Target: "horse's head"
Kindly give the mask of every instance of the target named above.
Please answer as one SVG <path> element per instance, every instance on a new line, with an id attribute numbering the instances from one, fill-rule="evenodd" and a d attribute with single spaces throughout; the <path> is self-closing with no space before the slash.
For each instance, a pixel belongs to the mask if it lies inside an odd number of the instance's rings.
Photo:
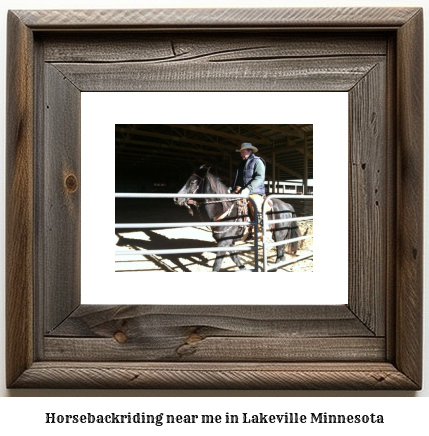
<path id="1" fill-rule="evenodd" d="M 205 192 L 205 181 L 209 168 L 203 165 L 189 177 L 189 178 L 178 194 L 200 194 Z M 174 203 L 180 206 L 185 206 L 189 207 L 190 204 L 193 204 L 193 200 L 189 198 L 191 197 L 185 198 L 179 197 L 181 198 L 174 198 Z"/>

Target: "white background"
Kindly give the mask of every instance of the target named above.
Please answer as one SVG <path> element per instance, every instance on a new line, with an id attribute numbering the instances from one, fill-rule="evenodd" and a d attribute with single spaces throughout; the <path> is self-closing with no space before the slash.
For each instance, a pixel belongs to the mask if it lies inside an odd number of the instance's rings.
<path id="1" fill-rule="evenodd" d="M 224 410 L 238 413 L 250 404 L 264 412 L 283 412 L 293 410 L 308 414 L 315 405 L 331 413 L 340 413 L 345 410 L 355 413 L 364 410 L 385 410 L 390 420 L 386 427 L 351 425 L 346 427 L 316 426 L 318 433 L 331 435 L 339 432 L 350 434 L 393 434 L 400 431 L 420 435 L 427 426 L 427 420 L 429 387 L 426 381 L 421 392 L 332 392 L 256 391 L 119 391 L 31 390 L 9 391 L 5 389 L 4 376 L 0 379 L 0 396 L 14 396 L 19 398 L 2 398 L 0 402 L 0 429 L 1 433 L 13 432 L 18 434 L 25 431 L 34 434 L 59 434 L 59 428 L 49 429 L 41 423 L 45 411 L 69 412 L 74 413 L 81 409 L 100 409 L 109 413 L 117 405 L 129 412 L 151 410 L 161 407 L 177 410 L 190 410 L 200 414 L 209 409 L 214 413 Z M 367 0 L 349 0 L 322 2 L 315 1 L 269 0 L 221 0 L 217 1 L 179 0 L 123 0 L 119 2 L 104 0 L 84 0 L 60 2 L 56 0 L 11 0 L 1 2 L 1 36 L 0 53 L 2 65 L 0 72 L 1 84 L 0 97 L 5 111 L 5 79 L 6 9 L 109 8 L 176 7 L 249 7 L 344 6 L 419 6 L 424 7 L 427 1 Z M 428 366 L 429 332 L 427 325 L 428 316 L 427 301 L 427 285 L 425 285 L 425 379 L 429 376 Z M 277 434 L 305 434 L 314 432 L 314 428 L 278 427 Z M 94 428 L 80 427 L 61 428 L 61 434 L 94 434 Z M 4 322 L 2 322 L 0 340 L 0 374 L 4 374 Z M 0 206 L 0 246 L 4 248 L 4 202 Z M 26 396 L 57 397 L 82 396 L 71 405 L 68 398 L 43 398 L 38 400 L 21 398 Z M 6 255 L 3 248 L 0 254 L 0 283 L 4 284 L 4 260 Z M 1 286 L 2 303 L 0 307 L 0 318 L 4 321 L 4 286 Z M 118 427 L 100 428 L 105 434 L 118 434 Z M 267 432 L 271 428 L 254 426 L 246 432 Z M 225 432 L 225 427 L 215 427 L 205 432 L 209 434 Z M 126 396 L 120 399 L 86 398 L 92 396 Z M 128 434 L 143 434 L 144 430 L 139 427 L 133 430 L 127 429 Z M 0 117 L 0 133 L 4 139 L 4 117 Z M 0 174 L 4 174 L 4 157 L 0 154 Z M 429 59 L 427 35 L 425 36 L 425 59 Z M 4 180 L 0 179 L 1 197 L 4 192 Z M 305 396 L 324 397 L 320 398 L 288 398 Z M 426 157 L 424 166 L 428 169 L 428 162 Z M 144 397 L 168 397 L 161 399 Z M 238 399 L 234 396 L 250 397 Z M 426 398 L 412 399 L 413 396 Z M 227 398 L 208 398 L 221 396 Z M 238 432 L 235 427 L 231 431 Z M 187 398 L 173 398 L 179 396 Z M 336 398 L 340 396 L 349 398 Z"/>
<path id="2" fill-rule="evenodd" d="M 348 197 L 348 92 L 300 93 L 242 93 L 100 93 L 82 93 L 82 193 L 82 304 L 346 304 L 348 300 Z M 314 272 L 289 274 L 286 278 L 273 274 L 258 274 L 254 275 L 194 273 L 192 279 L 196 286 L 189 286 L 189 277 L 181 275 L 124 272 L 114 273 L 113 224 L 115 220 L 114 200 L 115 178 L 115 147 L 114 132 L 115 124 L 143 124 L 171 123 L 176 124 L 313 124 L 314 186 L 314 227 L 317 235 L 314 239 Z M 100 162 L 100 150 L 103 150 L 102 169 L 94 168 L 94 162 Z M 100 189 L 99 177 L 102 170 L 104 189 Z M 332 135 L 332 120 L 335 120 L 336 135 Z M 335 219 L 330 204 L 335 204 Z M 332 187 L 335 183 L 335 197 L 332 197 Z M 155 294 L 152 289 L 155 282 L 158 290 Z M 329 172 L 326 168 L 335 168 L 335 172 Z"/>

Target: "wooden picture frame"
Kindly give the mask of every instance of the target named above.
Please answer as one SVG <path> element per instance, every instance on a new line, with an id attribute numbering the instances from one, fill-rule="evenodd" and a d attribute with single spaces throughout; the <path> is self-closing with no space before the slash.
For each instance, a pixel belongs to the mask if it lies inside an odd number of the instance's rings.
<path id="1" fill-rule="evenodd" d="M 14 388 L 319 389 L 385 389 L 420 390 L 422 383 L 423 167 L 423 11 L 417 8 L 300 8 L 295 9 L 74 11 L 10 11 L 8 17 L 7 91 L 7 222 L 6 226 L 7 296 L 7 387 Z M 191 91 L 257 91 L 347 91 L 349 95 L 349 304 L 342 306 L 88 306 L 80 305 L 80 94 L 84 91 Z"/>

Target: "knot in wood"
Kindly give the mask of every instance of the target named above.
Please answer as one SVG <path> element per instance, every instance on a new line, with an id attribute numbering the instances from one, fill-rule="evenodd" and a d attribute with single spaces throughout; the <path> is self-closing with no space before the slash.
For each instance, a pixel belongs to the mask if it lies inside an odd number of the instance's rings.
<path id="1" fill-rule="evenodd" d="M 126 334 L 125 333 L 121 331 L 116 331 L 114 335 L 114 339 L 119 343 L 123 343 L 127 342 L 128 338 Z"/>
<path id="2" fill-rule="evenodd" d="M 203 338 L 199 335 L 195 333 L 191 333 L 189 337 L 187 338 L 185 343 L 188 344 L 193 344 L 202 340 Z"/>
<path id="3" fill-rule="evenodd" d="M 72 174 L 69 174 L 65 179 L 65 186 L 67 190 L 69 193 L 73 193 L 77 191 L 78 187 L 78 184 L 76 176 Z"/>

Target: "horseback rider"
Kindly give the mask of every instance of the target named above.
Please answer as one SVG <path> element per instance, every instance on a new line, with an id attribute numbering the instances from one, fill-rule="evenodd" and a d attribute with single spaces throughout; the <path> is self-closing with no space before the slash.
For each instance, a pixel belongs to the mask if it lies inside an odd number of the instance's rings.
<path id="1" fill-rule="evenodd" d="M 249 195 L 254 201 L 257 207 L 258 214 L 262 214 L 262 206 L 265 195 L 265 188 L 264 184 L 265 178 L 265 169 L 266 165 L 263 159 L 254 154 L 259 150 L 250 143 L 242 143 L 240 149 L 235 151 L 240 153 L 242 161 L 240 163 L 238 167 L 236 176 L 232 190 L 232 193 L 240 193 L 244 195 Z M 251 202 L 249 202 L 249 207 L 252 215 L 254 216 L 253 206 Z"/>

